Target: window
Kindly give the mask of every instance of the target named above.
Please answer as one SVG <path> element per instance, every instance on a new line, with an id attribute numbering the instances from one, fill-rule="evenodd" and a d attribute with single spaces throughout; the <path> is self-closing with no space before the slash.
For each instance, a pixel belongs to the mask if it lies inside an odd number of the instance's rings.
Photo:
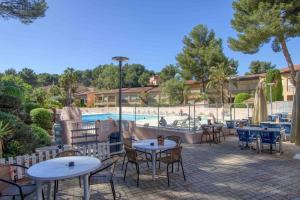
<path id="1" fill-rule="evenodd" d="M 295 93 L 295 88 L 293 84 L 291 83 L 291 79 L 288 79 L 287 90 L 288 92 Z"/>

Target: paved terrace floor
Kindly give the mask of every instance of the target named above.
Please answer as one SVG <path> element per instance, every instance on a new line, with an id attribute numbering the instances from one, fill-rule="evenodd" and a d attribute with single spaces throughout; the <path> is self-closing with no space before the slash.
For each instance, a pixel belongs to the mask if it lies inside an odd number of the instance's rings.
<path id="1" fill-rule="evenodd" d="M 284 155 L 271 155 L 267 153 L 257 154 L 251 150 L 241 150 L 237 145 L 237 138 L 233 137 L 228 137 L 225 143 L 211 145 L 207 144 L 189 145 L 184 145 L 183 154 L 183 158 L 187 181 L 184 183 L 181 171 L 170 175 L 170 187 L 167 186 L 166 169 L 163 164 L 160 174 L 156 181 L 152 181 L 151 176 L 151 167 L 149 170 L 146 166 L 141 169 L 140 186 L 136 188 L 136 174 L 133 166 L 129 166 L 128 176 L 125 183 L 123 180 L 123 173 L 120 162 L 116 170 L 115 184 L 117 195 L 117 199 L 136 200 L 199 199 L 219 200 L 224 199 L 296 199 L 300 198 L 300 161 L 292 159 L 295 152 L 300 152 L 300 149 L 289 143 L 284 144 Z M 58 197 L 57 199 L 82 199 L 82 191 L 78 185 L 78 179 L 61 182 Z M 109 185 L 96 185 L 91 187 L 91 199 L 112 199 L 111 191 Z"/>

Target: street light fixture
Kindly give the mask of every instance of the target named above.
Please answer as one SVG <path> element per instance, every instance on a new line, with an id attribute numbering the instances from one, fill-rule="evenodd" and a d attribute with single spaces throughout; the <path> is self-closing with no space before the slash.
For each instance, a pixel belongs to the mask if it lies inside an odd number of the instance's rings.
<path id="1" fill-rule="evenodd" d="M 113 61 L 119 62 L 119 132 L 121 138 L 122 136 L 122 63 L 128 61 L 129 59 L 130 58 L 119 56 L 117 56 L 112 58 Z"/>
<path id="2" fill-rule="evenodd" d="M 276 85 L 274 84 L 276 83 L 267 83 L 267 84 L 269 87 L 270 102 L 270 113 L 272 116 L 272 86 Z"/>

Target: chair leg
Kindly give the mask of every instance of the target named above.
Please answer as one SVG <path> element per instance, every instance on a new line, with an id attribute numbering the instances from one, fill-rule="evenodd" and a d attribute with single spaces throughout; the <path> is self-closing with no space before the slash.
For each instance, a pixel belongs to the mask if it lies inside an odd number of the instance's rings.
<path id="1" fill-rule="evenodd" d="M 125 181 L 127 169 L 128 161 L 125 166 L 124 178 L 122 179 Z"/>
<path id="2" fill-rule="evenodd" d="M 123 157 L 122 170 L 123 170 L 125 162 L 126 156 L 126 155 L 125 153 Z"/>
<path id="3" fill-rule="evenodd" d="M 179 165 L 180 165 L 178 161 L 177 166 L 177 172 L 179 172 Z"/>
<path id="4" fill-rule="evenodd" d="M 149 168 L 148 158 L 147 153 L 145 153 L 145 157 L 147 161 L 146 164 L 147 162 L 147 167 Z"/>
<path id="5" fill-rule="evenodd" d="M 203 135 L 204 135 L 203 132 L 201 136 L 200 145 L 202 143 Z"/>
<path id="6" fill-rule="evenodd" d="M 211 147 L 212 138 L 211 140 L 211 136 L 212 135 L 208 134 L 209 136 L 209 141 Z"/>
<path id="7" fill-rule="evenodd" d="M 79 183 L 79 187 L 81 188 L 81 179 L 80 175 L 78 179 Z"/>
<path id="8" fill-rule="evenodd" d="M 136 163 L 137 177 L 137 187 L 139 187 L 139 172 L 140 174 L 139 169 L 139 165 Z"/>
<path id="9" fill-rule="evenodd" d="M 169 164 L 167 164 L 167 175 L 168 187 L 170 186 L 169 179 Z"/>
<path id="10" fill-rule="evenodd" d="M 174 163 L 172 163 L 172 173 L 174 173 Z"/>
<path id="11" fill-rule="evenodd" d="M 184 181 L 186 181 L 186 179 L 183 166 L 182 160 L 180 160 L 181 168 L 182 168 L 182 172 L 184 177 Z"/>
<path id="12" fill-rule="evenodd" d="M 116 195 L 115 191 L 114 184 L 113 180 L 110 180 L 111 190 L 112 190 L 113 198 L 115 200 L 116 199 Z"/>
<path id="13" fill-rule="evenodd" d="M 58 181 L 56 181 L 58 180 L 54 181 L 54 185 L 53 198 L 55 200 L 56 198 L 56 194 L 58 191 Z"/>

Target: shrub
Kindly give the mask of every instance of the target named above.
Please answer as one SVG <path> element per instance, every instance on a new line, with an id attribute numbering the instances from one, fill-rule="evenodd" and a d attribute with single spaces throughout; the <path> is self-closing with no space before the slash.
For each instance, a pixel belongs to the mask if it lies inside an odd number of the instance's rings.
<path id="1" fill-rule="evenodd" d="M 39 146 L 47 146 L 51 144 L 51 139 L 47 131 L 41 128 L 35 124 L 32 124 L 30 127 L 33 132 L 37 137 L 38 138 L 38 142 Z"/>
<path id="2" fill-rule="evenodd" d="M 13 115 L 8 113 L 0 112 L 0 121 L 10 124 L 11 128 L 13 129 L 12 134 L 7 137 L 3 138 L 3 151 L 4 157 L 20 155 L 29 154 L 33 152 L 35 148 L 39 147 L 38 138 L 33 132 L 30 127 L 23 122 L 17 117 Z"/>
<path id="3" fill-rule="evenodd" d="M 31 110 L 35 109 L 36 108 L 40 108 L 39 104 L 33 102 L 29 102 L 24 104 L 24 109 L 27 114 L 30 114 Z"/>
<path id="4" fill-rule="evenodd" d="M 237 108 L 245 108 L 248 107 L 244 104 L 243 103 L 244 101 L 250 98 L 250 94 L 246 93 L 240 93 L 236 95 L 234 101 L 235 105 L 233 105 Z"/>
<path id="5" fill-rule="evenodd" d="M 15 96 L 9 95 L 2 93 L 0 93 L 0 111 L 11 113 L 13 114 L 17 114 L 20 110 L 22 102 L 21 99 Z"/>
<path id="6" fill-rule="evenodd" d="M 32 110 L 31 110 L 30 114 L 32 122 L 38 126 L 44 129 L 49 132 L 51 131 L 52 127 L 52 114 L 48 109 L 40 108 L 36 108 Z"/>
<path id="7" fill-rule="evenodd" d="M 268 70 L 266 76 L 266 83 L 274 83 L 274 85 L 272 87 L 272 101 L 282 101 L 283 99 L 283 89 L 281 75 L 280 70 L 276 69 L 271 69 L 273 70 Z M 270 86 L 266 85 L 266 96 L 268 101 L 270 101 Z"/>

